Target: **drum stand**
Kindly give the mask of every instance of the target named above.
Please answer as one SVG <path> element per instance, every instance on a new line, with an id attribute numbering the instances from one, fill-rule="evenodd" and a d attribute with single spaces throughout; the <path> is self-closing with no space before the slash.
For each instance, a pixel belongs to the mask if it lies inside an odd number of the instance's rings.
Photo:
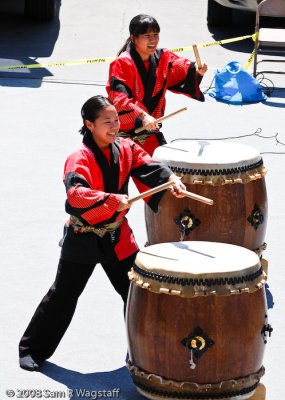
<path id="1" fill-rule="evenodd" d="M 266 389 L 264 385 L 260 383 L 259 383 L 255 392 L 253 396 L 248 399 L 250 400 L 266 400 Z"/>

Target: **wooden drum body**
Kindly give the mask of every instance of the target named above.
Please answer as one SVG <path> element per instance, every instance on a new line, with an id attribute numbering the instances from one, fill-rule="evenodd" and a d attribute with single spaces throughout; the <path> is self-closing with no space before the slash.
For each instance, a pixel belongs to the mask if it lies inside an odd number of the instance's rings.
<path id="1" fill-rule="evenodd" d="M 261 252 L 264 244 L 267 220 L 267 196 L 264 176 L 266 172 L 262 159 L 257 150 L 249 146 L 236 143 L 199 141 L 176 141 L 168 145 L 162 146 L 156 149 L 154 157 L 168 166 L 177 175 L 183 177 L 183 182 L 189 191 L 211 199 L 215 202 L 212 206 L 188 198 L 176 199 L 170 192 L 165 193 L 159 204 L 158 212 L 154 213 L 150 208 L 146 206 L 146 225 L 149 244 L 185 240 L 194 240 L 211 241 L 234 244 L 245 247 L 252 250 Z"/>
<path id="2" fill-rule="evenodd" d="M 257 254 L 242 247 L 222 243 L 189 241 L 153 245 L 138 253 L 134 267 L 130 274 L 131 284 L 127 308 L 127 331 L 129 351 L 129 360 L 127 365 L 137 388 L 143 395 L 151 399 L 246 399 L 252 395 L 264 371 L 262 363 L 268 328 L 264 286 L 266 277 Z"/>

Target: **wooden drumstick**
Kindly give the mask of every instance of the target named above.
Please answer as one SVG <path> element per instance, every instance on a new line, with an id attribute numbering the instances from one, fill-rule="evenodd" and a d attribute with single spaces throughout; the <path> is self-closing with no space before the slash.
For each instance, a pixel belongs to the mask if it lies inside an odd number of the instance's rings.
<path id="1" fill-rule="evenodd" d="M 146 191 L 138 195 L 128 199 L 128 203 L 132 203 L 136 201 L 144 198 L 148 196 L 152 195 L 161 191 L 167 189 L 175 183 L 173 181 L 169 181 L 152 189 Z"/>
<path id="2" fill-rule="evenodd" d="M 202 68 L 202 65 L 200 57 L 198 50 L 197 45 L 193 45 L 193 49 L 197 64 L 198 68 L 198 69 Z"/>
<path id="3" fill-rule="evenodd" d="M 131 204 L 136 201 L 159 192 L 163 190 L 167 189 L 175 183 L 173 181 L 169 181 L 165 183 L 156 187 L 131 198 L 129 198 L 128 203 Z M 181 193 L 185 196 L 198 201 L 202 202 L 206 204 L 211 205 L 214 203 L 212 199 L 207 198 L 193 193 L 185 190 L 181 190 Z"/>
<path id="4" fill-rule="evenodd" d="M 183 107 L 183 108 L 177 110 L 169 114 L 157 119 L 153 122 L 158 123 L 159 123 L 179 113 L 183 111 L 187 110 L 187 107 Z M 139 133 L 145 130 L 147 130 L 143 126 L 134 130 L 135 133 Z"/>
<path id="5" fill-rule="evenodd" d="M 181 190 L 181 193 L 185 195 L 187 197 L 191 198 L 191 199 L 199 201 L 209 205 L 213 205 L 214 201 L 211 199 L 201 196 L 185 190 Z"/>

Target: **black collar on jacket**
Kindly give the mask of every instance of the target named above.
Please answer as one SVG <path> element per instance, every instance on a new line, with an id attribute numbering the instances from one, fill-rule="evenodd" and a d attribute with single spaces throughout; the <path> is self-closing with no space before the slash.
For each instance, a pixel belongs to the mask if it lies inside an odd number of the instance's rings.
<path id="1" fill-rule="evenodd" d="M 156 54 L 149 56 L 149 67 L 148 72 L 143 61 L 141 57 L 138 52 L 137 52 L 133 43 L 130 44 L 127 49 L 131 56 L 138 70 L 139 74 L 141 78 L 144 89 L 144 97 L 142 101 L 151 115 L 153 112 L 161 96 L 162 92 L 161 90 L 157 95 L 153 97 L 153 93 L 156 81 L 156 70 L 158 67 L 162 52 L 162 49 L 157 49 Z"/>

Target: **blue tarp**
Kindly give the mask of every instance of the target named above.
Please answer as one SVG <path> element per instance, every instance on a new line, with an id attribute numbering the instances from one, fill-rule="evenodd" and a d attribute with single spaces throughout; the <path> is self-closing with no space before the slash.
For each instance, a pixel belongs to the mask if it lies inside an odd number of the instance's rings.
<path id="1" fill-rule="evenodd" d="M 210 89 L 209 95 L 215 98 L 216 100 L 237 105 L 254 103 L 266 100 L 267 98 L 259 82 L 242 67 L 240 63 L 236 61 L 232 61 L 222 68 L 217 70 L 215 73 L 215 88 Z"/>

